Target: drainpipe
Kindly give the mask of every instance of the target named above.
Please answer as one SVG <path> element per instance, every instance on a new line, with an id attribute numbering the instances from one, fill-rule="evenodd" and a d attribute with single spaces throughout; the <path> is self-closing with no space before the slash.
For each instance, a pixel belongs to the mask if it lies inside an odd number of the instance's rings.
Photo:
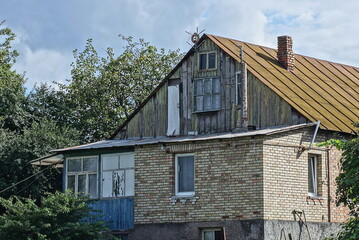
<path id="1" fill-rule="evenodd" d="M 312 149 L 312 147 L 314 143 L 320 124 L 320 121 L 318 120 L 316 124 L 316 126 L 314 134 L 310 145 L 308 149 L 308 150 Z"/>
<path id="2" fill-rule="evenodd" d="M 332 147 L 327 147 L 327 179 L 327 191 L 328 191 L 327 195 L 328 199 L 327 198 L 328 215 L 328 222 L 331 222 L 331 207 L 330 203 L 331 199 L 331 195 L 330 190 L 331 190 L 330 183 L 330 151 Z M 328 140 L 327 134 L 326 136 L 326 140 Z"/>

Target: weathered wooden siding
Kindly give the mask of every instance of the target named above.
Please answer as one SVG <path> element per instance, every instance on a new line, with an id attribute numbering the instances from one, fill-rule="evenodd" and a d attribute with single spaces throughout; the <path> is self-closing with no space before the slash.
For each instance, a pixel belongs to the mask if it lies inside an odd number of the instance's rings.
<path id="1" fill-rule="evenodd" d="M 241 106 L 236 103 L 236 72 L 241 69 L 241 64 L 222 50 L 208 38 L 201 43 L 196 52 L 183 61 L 181 66 L 174 73 L 142 108 L 128 123 L 126 127 L 127 131 L 127 137 L 148 137 L 165 136 L 167 133 L 167 113 L 168 85 L 178 85 L 180 90 L 180 135 L 185 135 L 195 133 L 202 134 L 223 132 L 242 131 Z M 303 117 L 286 102 L 273 91 L 256 78 L 254 75 L 247 71 L 248 79 L 248 112 L 249 124 L 259 129 L 272 126 L 288 125 L 302 123 L 307 120 Z M 217 77 L 220 79 L 220 110 L 195 113 L 193 97 L 194 91 L 194 78 Z M 217 62 L 217 68 L 213 70 L 199 70 L 199 54 L 206 52 L 216 52 Z"/>
<path id="2" fill-rule="evenodd" d="M 101 210 L 92 214 L 99 216 L 100 219 L 107 223 L 107 226 L 112 230 L 127 230 L 134 227 L 134 198 L 132 197 L 130 198 L 108 199 L 103 199 L 90 203 L 91 207 L 96 210 Z"/>
<path id="3" fill-rule="evenodd" d="M 146 137 L 165 136 L 167 128 L 167 88 L 168 84 L 166 82 L 154 95 L 135 116 L 130 120 L 126 127 L 127 129 L 127 137 Z"/>
<path id="4" fill-rule="evenodd" d="M 266 127 L 298 124 L 306 122 L 306 118 L 302 116 L 293 108 L 273 91 L 265 85 L 258 79 L 252 74 L 248 71 L 248 111 L 249 125 L 255 126 L 258 130 Z"/>

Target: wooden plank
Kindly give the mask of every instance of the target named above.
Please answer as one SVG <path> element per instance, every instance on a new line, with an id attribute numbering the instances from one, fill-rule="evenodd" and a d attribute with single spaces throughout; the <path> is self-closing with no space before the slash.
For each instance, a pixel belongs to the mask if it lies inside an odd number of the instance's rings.
<path id="1" fill-rule="evenodd" d="M 182 63 L 182 69 L 181 67 L 182 72 L 181 76 L 182 90 L 181 94 L 182 98 L 181 103 L 181 128 L 181 133 L 183 134 L 187 134 L 188 132 L 187 125 L 188 107 L 188 82 L 188 65 L 187 67 L 188 60 Z"/>
<path id="2" fill-rule="evenodd" d="M 192 58 L 189 58 L 187 61 L 188 68 L 186 69 L 188 70 L 187 75 L 187 92 L 188 96 L 187 101 L 187 106 L 186 125 L 186 134 L 188 134 L 188 131 L 191 131 L 191 122 L 193 107 L 193 68 L 192 64 L 193 60 Z"/>
<path id="3" fill-rule="evenodd" d="M 100 211 L 91 213 L 97 216 L 106 223 L 111 230 L 126 230 L 130 229 L 134 227 L 134 198 L 133 197 L 129 198 L 109 199 L 102 199 L 98 201 L 90 202 L 89 205 L 94 209 Z"/>

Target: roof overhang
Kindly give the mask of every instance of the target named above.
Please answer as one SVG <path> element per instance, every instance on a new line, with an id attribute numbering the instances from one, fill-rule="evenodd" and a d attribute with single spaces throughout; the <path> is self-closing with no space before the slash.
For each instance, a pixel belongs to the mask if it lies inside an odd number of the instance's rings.
<path id="1" fill-rule="evenodd" d="M 30 164 L 40 166 L 47 166 L 54 165 L 54 167 L 59 168 L 63 168 L 63 163 L 64 155 L 63 155 L 60 153 L 54 153 L 49 155 L 30 161 Z"/>
<path id="2" fill-rule="evenodd" d="M 232 132 L 212 134 L 186 136 L 170 137 L 143 138 L 125 139 L 113 139 L 101 141 L 83 145 L 60 149 L 54 150 L 52 151 L 58 154 L 62 154 L 84 150 L 90 150 L 111 149 L 128 147 L 132 147 L 144 145 L 158 144 L 175 143 L 183 143 L 188 142 L 203 141 L 225 139 L 237 138 L 270 135 L 290 131 L 307 127 L 311 127 L 315 126 L 315 123 L 307 123 L 305 124 L 301 124 L 289 126 L 282 126 L 264 129 L 252 131 L 244 132 L 232 133 Z"/>

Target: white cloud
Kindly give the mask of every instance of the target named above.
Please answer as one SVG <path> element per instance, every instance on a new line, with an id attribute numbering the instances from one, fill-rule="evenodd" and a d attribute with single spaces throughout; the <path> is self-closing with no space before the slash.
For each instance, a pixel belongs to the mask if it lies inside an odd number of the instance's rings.
<path id="1" fill-rule="evenodd" d="M 17 62 L 14 67 L 20 73 L 25 72 L 25 77 L 27 78 L 26 87 L 29 90 L 31 90 L 35 84 L 43 83 L 47 82 L 48 83 L 56 82 L 65 83 L 65 80 L 70 78 L 70 66 L 72 59 L 71 55 L 62 53 L 61 52 L 49 49 L 40 49 L 33 51 L 28 47 L 25 47 L 18 58 Z"/>
<path id="2" fill-rule="evenodd" d="M 94 38 L 94 44 L 99 53 L 103 53 L 106 47 L 115 47 L 117 54 L 123 43 L 118 37 L 118 34 L 131 35 L 134 39 L 143 38 L 159 48 L 181 49 L 186 52 L 189 48 L 187 43 L 189 36 L 185 31 L 194 32 L 197 26 L 199 30 L 206 29 L 206 33 L 214 34 L 272 47 L 276 47 L 276 37 L 280 35 L 289 35 L 293 37 L 294 43 L 294 51 L 301 54 L 356 66 L 359 62 L 359 0 L 349 0 L 342 2 L 335 0 L 303 0 L 299 1 L 287 0 L 199 0 L 195 1 L 185 0 L 181 1 L 167 0 L 112 0 L 92 1 L 85 5 L 83 0 L 76 0 L 69 2 L 62 2 L 50 1 L 39 3 L 34 0 L 28 0 L 26 5 L 19 4 L 16 9 L 12 9 L 13 4 L 6 4 L 0 10 L 0 14 L 9 19 L 7 23 L 13 30 L 21 30 L 19 46 L 21 55 L 17 67 L 26 72 L 29 79 L 28 87 L 35 82 L 48 81 L 63 81 L 70 76 L 70 69 L 69 65 L 72 60 L 71 51 L 76 48 L 81 51 L 85 45 L 85 39 Z"/>

